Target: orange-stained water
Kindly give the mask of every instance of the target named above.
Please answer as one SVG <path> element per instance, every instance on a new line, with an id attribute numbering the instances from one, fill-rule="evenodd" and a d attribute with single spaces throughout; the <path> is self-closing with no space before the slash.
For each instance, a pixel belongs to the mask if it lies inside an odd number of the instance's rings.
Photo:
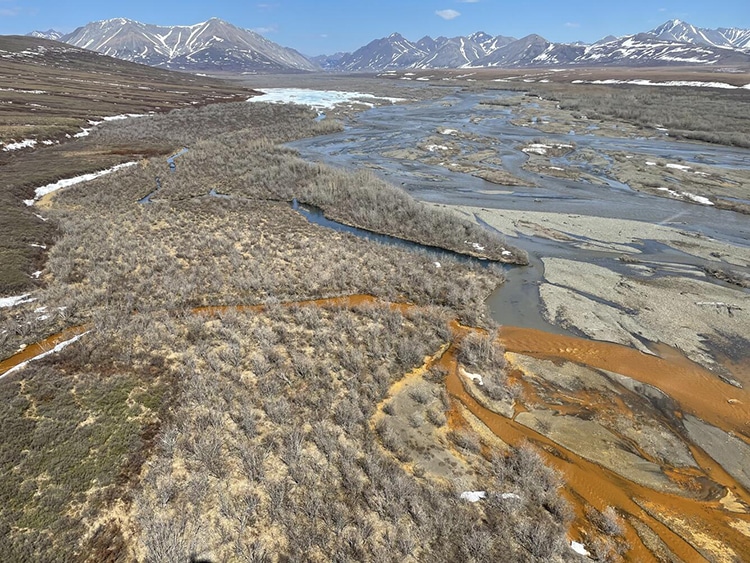
<path id="1" fill-rule="evenodd" d="M 31 360 L 47 352 L 62 342 L 69 340 L 83 333 L 87 330 L 87 326 L 75 326 L 53 335 L 37 343 L 29 345 L 19 352 L 4 360 L 0 361 L 0 377 L 8 371 L 24 362 Z"/>
<path id="2" fill-rule="evenodd" d="M 670 352 L 670 359 L 645 354 L 631 348 L 615 344 L 543 332 L 538 330 L 503 326 L 500 331 L 500 339 L 507 351 L 530 355 L 541 358 L 566 360 L 591 367 L 615 372 L 656 387 L 676 401 L 683 412 L 692 414 L 720 428 L 740 435 L 747 441 L 750 436 L 750 392 L 724 382 L 719 377 L 690 361 L 673 349 L 661 345 L 660 350 Z"/>

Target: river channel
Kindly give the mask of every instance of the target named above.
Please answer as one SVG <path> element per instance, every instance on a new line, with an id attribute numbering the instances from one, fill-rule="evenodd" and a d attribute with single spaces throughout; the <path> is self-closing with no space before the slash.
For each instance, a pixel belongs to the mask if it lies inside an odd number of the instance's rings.
<path id="1" fill-rule="evenodd" d="M 718 265 L 749 276 L 750 221 L 747 215 L 639 192 L 607 175 L 606 167 L 587 170 L 597 183 L 543 175 L 522 168 L 529 156 L 521 149 L 543 137 L 544 142 L 575 145 L 560 165 L 573 162 L 579 150 L 609 160 L 612 152 L 632 153 L 633 158 L 657 159 L 743 171 L 750 171 L 750 150 L 678 141 L 663 136 L 652 138 L 613 138 L 589 134 L 550 134 L 513 124 L 513 110 L 481 104 L 507 94 L 497 93 L 453 92 L 442 99 L 375 108 L 359 114 L 344 132 L 290 143 L 304 159 L 350 169 L 366 168 L 426 203 L 451 206 L 491 229 L 493 213 L 527 214 L 547 236 L 538 236 L 496 220 L 495 224 L 512 244 L 529 252 L 530 266 L 505 268 L 507 281 L 486 300 L 490 315 L 501 325 L 500 338 L 507 351 L 513 378 L 524 385 L 528 394 L 512 419 L 495 414 L 467 395 L 468 385 L 453 372 L 447 383 L 450 394 L 506 442 L 530 441 L 543 451 L 547 462 L 564 472 L 569 496 L 580 515 L 585 504 L 601 510 L 610 505 L 627 519 L 628 560 L 736 561 L 750 550 L 750 439 L 750 381 L 723 380 L 663 343 L 678 327 L 657 319 L 649 339 L 634 329 L 628 347 L 577 337 L 586 334 L 586 323 L 550 323 L 540 287 L 568 290 L 570 284 L 594 306 L 590 318 L 606 326 L 616 309 L 637 322 L 651 313 L 628 308 L 587 287 L 587 274 L 606 271 L 626 282 L 637 282 L 643 270 L 651 285 L 668 287 L 667 293 L 644 294 L 676 305 L 686 287 L 716 288 L 717 295 L 728 295 L 746 308 L 750 291 L 705 275 L 705 270 Z M 482 150 L 493 150 L 505 170 L 529 185 L 503 186 L 420 159 L 387 157 L 413 151 L 447 130 L 456 131 L 467 146 L 480 141 Z M 544 268 L 551 260 L 563 263 L 582 265 L 576 281 L 550 282 Z M 565 387 L 566 373 L 579 373 L 583 368 L 591 385 Z M 628 221 L 629 236 L 609 236 L 605 229 L 623 226 Z M 700 288 L 687 305 L 707 305 Z M 739 339 L 740 365 L 746 365 L 748 349 Z M 696 317 L 681 316 L 679 330 L 691 326 Z M 651 541 L 639 531 L 646 528 L 659 539 Z M 637 255 L 638 268 L 622 256 Z M 639 305 L 649 311 L 653 303 L 647 299 Z M 584 530 L 583 519 L 577 519 L 574 529 Z M 545 218 L 555 216 L 556 225 L 548 225 Z M 584 531 L 572 536 L 592 540 Z M 314 214 L 306 213 L 310 221 L 321 222 Z M 579 228 L 566 231 L 567 221 Z M 598 446 L 595 435 L 605 432 Z"/>
<path id="2" fill-rule="evenodd" d="M 599 176 L 605 186 L 531 173 L 521 167 L 528 157 L 520 148 L 542 136 L 551 142 L 574 143 L 576 148 L 568 160 L 579 151 L 620 151 L 650 158 L 678 159 L 685 163 L 700 163 L 735 169 L 750 169 L 750 150 L 677 141 L 666 138 L 616 138 L 570 133 L 565 135 L 543 134 L 533 128 L 514 125 L 512 112 L 481 103 L 497 99 L 502 93 L 473 93 L 455 92 L 441 99 L 401 105 L 377 107 L 359 114 L 353 124 L 341 133 L 301 140 L 290 144 L 305 159 L 350 169 L 368 167 L 385 180 L 402 187 L 418 199 L 433 203 L 494 209 L 560 213 L 629 220 L 675 227 L 683 231 L 740 246 L 750 246 L 750 223 L 747 216 L 732 212 L 637 192 L 607 176 Z M 622 269 L 616 259 L 621 253 L 573 248 L 566 242 L 519 235 L 510 241 L 530 253 L 530 267 L 508 270 L 508 281 L 487 302 L 494 319 L 504 324 L 561 332 L 541 318 L 538 287 L 544 273 L 541 257 L 571 258 L 592 263 L 606 262 L 609 269 Z M 414 160 L 389 158 L 382 153 L 415 147 L 427 137 L 447 129 L 496 141 L 492 146 L 508 172 L 529 182 L 528 186 L 501 186 L 470 175 Z M 676 264 L 702 267 L 704 262 L 673 248 L 647 239 L 631 244 L 642 261 L 660 264 Z"/>

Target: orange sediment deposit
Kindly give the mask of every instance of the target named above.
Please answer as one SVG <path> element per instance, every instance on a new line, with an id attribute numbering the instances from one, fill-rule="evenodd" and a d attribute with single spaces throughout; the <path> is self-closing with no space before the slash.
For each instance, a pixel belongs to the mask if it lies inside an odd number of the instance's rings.
<path id="1" fill-rule="evenodd" d="M 662 471 L 674 482 L 682 485 L 685 496 L 650 489 L 577 454 L 535 430 L 485 408 L 467 392 L 459 371 L 455 343 L 468 334 L 479 330 L 452 321 L 453 343 L 442 348 L 411 375 L 421 373 L 435 363 L 447 369 L 446 387 L 455 404 L 447 413 L 450 428 L 461 428 L 467 425 L 458 402 L 505 444 L 518 445 L 526 441 L 536 445 L 548 464 L 564 475 L 566 496 L 573 504 L 577 518 L 571 532 L 575 539 L 586 540 L 584 530 L 591 529 L 586 520 L 586 506 L 602 511 L 609 506 L 649 527 L 675 555 L 686 561 L 702 561 L 715 558 L 716 549 L 726 546 L 726 553 L 750 554 L 750 514 L 742 512 L 750 503 L 750 494 L 716 461 L 696 445 L 687 442 L 698 468 L 662 467 Z M 674 400 L 678 417 L 683 412 L 692 414 L 747 441 L 750 434 L 750 393 L 722 381 L 716 376 L 686 359 L 677 352 L 659 348 L 664 357 L 650 356 L 624 346 L 547 333 L 531 329 L 502 327 L 499 337 L 507 351 L 548 360 L 571 362 L 624 375 L 657 388 Z M 541 408 L 563 415 L 606 420 L 613 416 L 632 417 L 630 401 L 605 391 L 583 390 L 560 390 L 551 383 L 538 378 L 529 381 L 520 370 L 513 370 L 508 378 L 523 387 L 527 402 L 516 401 L 516 414 L 531 408 Z M 406 313 L 418 309 L 417 305 L 385 302 L 369 295 L 355 295 L 277 304 L 278 306 L 361 307 L 372 306 L 387 307 Z M 86 325 L 67 329 L 25 349 L 0 363 L 0 375 L 21 364 L 86 331 Z M 625 539 L 631 544 L 625 558 L 634 561 L 656 560 L 626 517 Z M 192 313 L 214 316 L 236 312 L 261 312 L 269 306 L 261 305 L 198 307 Z M 652 461 L 647 454 L 631 444 L 645 460 Z M 689 537 L 679 530 L 700 530 Z"/>
<path id="2" fill-rule="evenodd" d="M 356 295 L 351 295 L 317 299 L 286 302 L 280 302 L 277 306 L 286 307 L 303 307 L 307 306 L 328 307 L 344 307 L 348 308 L 377 305 L 388 306 L 397 310 L 404 311 L 416 307 L 408 304 L 392 303 L 384 302 L 371 295 L 363 294 Z M 233 305 L 211 306 L 203 306 L 192 309 L 193 313 L 211 316 L 217 316 L 234 311 L 241 312 L 263 312 L 268 306 L 264 304 L 256 304 L 254 305 Z"/>
<path id="3" fill-rule="evenodd" d="M 500 331 L 500 340 L 508 351 L 549 359 L 561 359 L 622 374 L 636 380 L 656 387 L 676 401 L 684 413 L 688 412 L 725 431 L 750 437 L 750 393 L 724 382 L 720 378 L 680 355 L 675 351 L 672 358 L 668 360 L 616 344 L 548 333 L 538 330 L 503 326 Z"/>
<path id="4" fill-rule="evenodd" d="M 525 441 L 536 445 L 548 464 L 557 469 L 563 474 L 568 498 L 573 503 L 578 519 L 573 529 L 585 528 L 583 505 L 590 505 L 601 511 L 609 505 L 636 518 L 653 530 L 678 557 L 685 561 L 701 561 L 706 560 L 693 546 L 668 527 L 643 510 L 634 499 L 647 499 L 651 503 L 677 513 L 693 522 L 697 528 L 706 531 L 727 545 L 732 546 L 740 552 L 750 553 L 750 539 L 733 530 L 729 523 L 738 515 L 730 515 L 720 510 L 718 502 L 705 502 L 651 490 L 581 457 L 531 429 L 486 409 L 467 393 L 461 380 L 457 366 L 450 370 L 446 383 L 449 393 L 486 425 L 504 442 L 517 446 Z M 631 547 L 626 556 L 631 561 L 651 561 L 656 559 L 645 546 L 633 527 L 626 525 L 626 539 Z"/>

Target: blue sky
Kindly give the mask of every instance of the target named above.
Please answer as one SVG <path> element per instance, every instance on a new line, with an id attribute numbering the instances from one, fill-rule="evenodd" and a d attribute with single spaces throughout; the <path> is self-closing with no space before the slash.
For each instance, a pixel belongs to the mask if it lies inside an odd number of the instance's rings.
<path id="1" fill-rule="evenodd" d="M 239 26 L 257 31 L 273 41 L 311 55 L 354 50 L 374 39 L 397 31 L 409 39 L 417 40 L 425 35 L 446 36 L 465 35 L 481 30 L 493 35 L 524 36 L 535 32 L 552 41 L 594 41 L 609 34 L 622 35 L 649 30 L 667 20 L 677 18 L 701 27 L 735 27 L 750 28 L 750 0 L 719 0 L 710 2 L 694 0 L 561 0 L 557 1 L 457 0 L 263 0 L 256 1 L 192 0 L 132 0 L 125 2 L 58 0 L 0 0 L 0 34 L 24 34 L 33 30 L 55 29 L 68 32 L 91 21 L 119 17 L 163 25 L 183 25 L 197 23 L 215 16 Z"/>

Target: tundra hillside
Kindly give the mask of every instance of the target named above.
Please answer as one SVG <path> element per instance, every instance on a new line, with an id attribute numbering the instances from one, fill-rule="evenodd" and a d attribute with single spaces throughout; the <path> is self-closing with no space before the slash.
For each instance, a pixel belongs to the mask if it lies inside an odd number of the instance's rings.
<path id="1" fill-rule="evenodd" d="M 158 154 L 168 149 L 163 146 L 135 145 L 131 143 L 110 144 L 90 141 L 86 136 L 95 123 L 129 114 L 143 114 L 166 111 L 176 108 L 246 99 L 255 93 L 250 89 L 209 78 L 161 70 L 127 62 L 52 41 L 29 37 L 1 36 L 0 42 L 0 211 L 0 294 L 15 294 L 38 286 L 30 274 L 41 269 L 44 259 L 42 246 L 52 243 L 56 236 L 55 224 L 41 220 L 22 201 L 34 198 L 34 188 L 67 178 L 103 169 L 144 155 Z"/>

